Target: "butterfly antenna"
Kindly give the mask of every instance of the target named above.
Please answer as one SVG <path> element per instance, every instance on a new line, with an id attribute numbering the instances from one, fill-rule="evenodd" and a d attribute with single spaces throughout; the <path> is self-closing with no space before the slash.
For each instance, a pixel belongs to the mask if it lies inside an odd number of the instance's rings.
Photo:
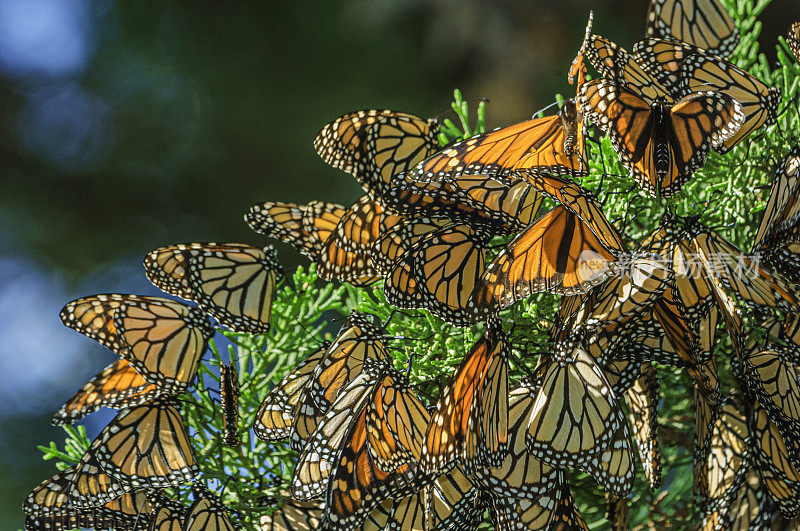
<path id="1" fill-rule="evenodd" d="M 227 477 L 223 484 L 219 494 L 217 495 L 221 498 L 223 495 L 225 490 L 230 482 L 233 478 L 234 476 L 232 475 Z"/>
<path id="2" fill-rule="evenodd" d="M 385 321 L 381 326 L 384 330 L 385 330 L 395 314 L 399 312 L 399 310 L 395 309 L 393 309 L 386 320 Z"/>
<path id="3" fill-rule="evenodd" d="M 531 119 L 534 119 L 538 117 L 544 117 L 544 112 L 555 106 L 557 106 L 561 103 L 564 103 L 561 101 L 556 101 L 552 103 L 543 108 L 536 112 L 532 115 Z"/>
<path id="4" fill-rule="evenodd" d="M 412 352 L 408 359 L 407 367 L 405 376 L 407 380 L 410 380 L 411 370 L 413 363 L 415 355 L 415 352 Z"/>

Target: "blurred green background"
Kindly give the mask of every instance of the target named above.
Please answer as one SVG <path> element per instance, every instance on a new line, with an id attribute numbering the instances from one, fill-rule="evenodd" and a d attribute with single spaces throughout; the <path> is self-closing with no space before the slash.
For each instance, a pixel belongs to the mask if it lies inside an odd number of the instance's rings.
<path id="1" fill-rule="evenodd" d="M 323 164 L 311 145 L 318 128 L 347 111 L 372 107 L 396 109 L 427 117 L 447 117 L 453 88 L 461 88 L 467 101 L 488 98 L 487 124 L 494 127 L 520 121 L 552 102 L 555 92 L 570 93 L 565 74 L 582 38 L 589 7 L 595 9 L 595 30 L 626 47 L 643 37 L 648 1 L 606 0 L 545 0 L 515 4 L 475 1 L 218 2 L 192 1 L 91 2 L 80 0 L 0 0 L 0 378 L 0 530 L 22 527 L 21 503 L 29 489 L 54 472 L 51 463 L 43 462 L 35 445 L 62 439 L 62 431 L 49 425 L 50 414 L 92 375 L 114 359 L 114 355 L 60 325 L 57 313 L 65 302 L 81 295 L 113 291 L 156 294 L 141 272 L 140 257 L 159 245 L 187 241 L 238 241 L 262 245 L 266 241 L 248 229 L 241 217 L 254 202 L 272 200 L 305 202 L 316 199 L 350 204 L 360 193 L 355 180 Z M 800 14 L 797 0 L 775 0 L 763 14 L 762 48 L 773 62 L 776 40 Z M 100 412 L 86 420 L 87 431 L 93 437 L 110 416 Z M 287 246 L 277 246 L 287 269 L 303 261 Z"/>

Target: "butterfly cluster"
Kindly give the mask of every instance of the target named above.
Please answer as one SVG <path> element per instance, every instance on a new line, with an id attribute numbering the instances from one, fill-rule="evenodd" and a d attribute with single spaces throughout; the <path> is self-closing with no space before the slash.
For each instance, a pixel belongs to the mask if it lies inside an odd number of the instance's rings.
<path id="1" fill-rule="evenodd" d="M 800 145 L 783 154 L 752 246 L 746 253 L 696 216 L 680 216 L 671 202 L 713 152 L 724 154 L 776 121 L 782 93 L 727 59 L 739 43 L 739 32 L 719 0 L 652 0 L 646 38 L 629 51 L 592 32 L 592 16 L 568 77 L 576 92 L 556 113 L 443 144 L 439 121 L 390 110 L 365 110 L 345 114 L 321 129 L 313 144 L 323 161 L 355 177 L 365 193 L 352 204 L 263 202 L 252 207 L 244 219 L 255 232 L 288 243 L 310 258 L 322 280 L 381 287 L 387 303 L 400 310 L 422 310 L 455 327 L 479 326 L 477 338 L 434 395 L 424 392 L 393 355 L 396 339 L 375 316 L 353 310 L 340 330 L 304 359 L 266 394 L 252 422 L 253 433 L 264 441 L 285 441 L 296 454 L 291 478 L 260 525 L 269 530 L 331 529 L 476 530 L 487 511 L 496 529 L 589 529 L 571 493 L 568 475 L 581 470 L 606 492 L 611 526 L 625 530 L 637 460 L 651 490 L 663 483 L 659 435 L 660 369 L 684 373 L 690 381 L 694 414 L 694 490 L 703 529 L 762 529 L 800 517 L 800 195 Z M 218 329 L 257 335 L 267 333 L 281 268 L 273 249 L 231 243 L 186 243 L 155 249 L 143 259 L 147 276 L 160 290 L 196 305 L 165 298 L 117 294 L 87 296 L 64 306 L 62 322 L 120 355 L 56 412 L 54 423 L 71 423 L 104 406 L 120 410 L 77 463 L 39 485 L 25 501 L 26 528 L 235 529 L 226 506 L 203 482 L 177 396 L 192 389 L 210 341 Z M 651 203 L 666 206 L 655 229 L 635 240 L 606 217 L 600 188 L 593 191 L 580 184 L 593 181 L 590 145 L 608 139 L 622 166 Z M 511 340 L 520 336 L 510 312 L 543 292 L 560 297 L 556 314 L 547 318 L 549 336 L 532 367 L 513 361 L 527 353 Z M 239 447 L 239 376 L 232 362 L 219 368 L 224 445 Z M 722 352 L 737 384 L 725 386 L 717 367 Z M 175 487 L 193 482 L 192 506 L 174 497 Z M 798 24 L 787 37 L 788 48 L 798 55 Z"/>

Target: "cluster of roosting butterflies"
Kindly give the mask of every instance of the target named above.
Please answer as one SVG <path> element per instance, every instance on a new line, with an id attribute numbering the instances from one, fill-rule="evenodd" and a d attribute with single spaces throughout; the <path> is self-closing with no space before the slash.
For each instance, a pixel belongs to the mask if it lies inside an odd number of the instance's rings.
<path id="1" fill-rule="evenodd" d="M 779 165 L 750 255 L 698 220 L 665 214 L 658 228 L 638 243 L 620 232 L 606 218 L 596 197 L 571 179 L 588 175 L 585 129 L 590 123 L 609 137 L 620 161 L 645 193 L 663 199 L 679 191 L 712 150 L 724 153 L 775 119 L 781 93 L 726 60 L 740 39 L 732 20 L 716 0 L 652 0 L 647 37 L 628 52 L 590 30 L 569 72 L 577 93 L 555 113 L 439 147 L 437 122 L 386 109 L 344 114 L 319 132 L 314 145 L 324 161 L 355 176 L 367 194 L 348 208 L 327 202 L 258 204 L 244 218 L 255 231 L 288 242 L 313 260 L 321 277 L 362 286 L 382 280 L 386 300 L 395 307 L 424 309 L 457 327 L 485 322 L 485 332 L 467 353 L 435 403 L 427 407 L 404 373 L 395 369 L 385 328 L 369 315 L 353 312 L 336 336 L 302 362 L 268 393 L 252 425 L 257 436 L 267 441 L 286 440 L 299 454 L 285 505 L 261 521 L 265 529 L 468 529 L 477 527 L 488 509 L 497 529 L 560 529 L 587 528 L 567 485 L 565 469 L 584 470 L 604 488 L 619 520 L 633 485 L 634 465 L 629 428 L 619 401 L 624 397 L 644 474 L 653 490 L 662 482 L 657 433 L 658 381 L 653 362 L 685 370 L 693 382 L 695 407 L 694 478 L 705 529 L 767 528 L 779 512 L 787 521 L 800 513 L 800 294 L 800 146 L 791 150 Z M 144 259 L 148 279 L 165 292 L 196 303 L 196 308 L 165 298 L 113 294 L 89 296 L 67 304 L 62 321 L 120 355 L 55 414 L 55 423 L 70 423 L 103 406 L 121 409 L 77 463 L 38 486 L 25 502 L 29 529 L 88 527 L 175 529 L 233 529 L 224 505 L 197 480 L 199 473 L 175 397 L 191 387 L 216 324 L 235 332 L 266 333 L 279 265 L 272 251 L 239 244 L 183 244 L 156 249 Z M 511 386 L 507 364 L 512 348 L 499 311 L 543 290 L 563 296 L 551 328 L 551 344 L 533 372 Z M 733 347 L 731 364 L 741 386 L 722 392 L 713 353 L 719 315 Z M 220 394 L 226 413 L 225 443 L 236 447 L 237 375 L 231 366 L 222 368 Z M 158 491 L 194 481 L 195 496 L 189 508 Z M 793 26 L 788 40 L 800 57 L 800 24 Z M 490 259 L 492 237 L 514 237 Z M 543 198 L 555 201 L 555 208 L 536 218 Z M 588 82 L 584 60 L 600 74 Z"/>

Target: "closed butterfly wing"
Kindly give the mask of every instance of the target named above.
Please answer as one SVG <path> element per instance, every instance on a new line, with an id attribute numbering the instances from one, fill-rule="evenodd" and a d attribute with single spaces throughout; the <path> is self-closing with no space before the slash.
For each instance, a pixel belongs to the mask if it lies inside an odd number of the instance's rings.
<path id="1" fill-rule="evenodd" d="M 272 513 L 261 518 L 260 524 L 265 531 L 312 531 L 318 529 L 324 512 L 324 502 L 320 501 L 300 501 L 288 499 L 279 509 Z"/>
<path id="2" fill-rule="evenodd" d="M 724 503 L 729 503 L 743 481 L 746 470 L 747 449 L 747 441 L 749 434 L 746 418 L 739 405 L 729 399 L 721 408 L 719 415 L 715 419 L 710 430 L 710 445 L 709 450 L 699 468 L 700 478 L 700 495 L 714 504 L 713 500 L 724 500 Z"/>
<path id="3" fill-rule="evenodd" d="M 461 202 L 470 205 L 479 211 L 487 213 L 499 219 L 502 223 L 501 227 L 494 228 L 492 234 L 497 235 L 515 232 L 531 223 L 535 219 L 541 204 L 542 198 L 525 178 L 512 180 L 489 178 L 483 175 L 462 175 L 453 185 Z"/>
<path id="4" fill-rule="evenodd" d="M 754 437 L 755 463 L 764 486 L 778 506 L 785 518 L 796 518 L 800 513 L 800 473 L 793 463 L 785 442 L 785 437 L 779 428 L 769 417 L 766 410 L 757 401 L 753 406 L 752 432 Z"/>
<path id="5" fill-rule="evenodd" d="M 243 244 L 190 243 L 170 246 L 157 249 L 148 254 L 143 263 L 149 279 L 158 287 L 167 292 L 198 303 L 200 307 L 211 315 L 222 325 L 234 331 L 250 333 L 265 333 L 269 328 L 272 300 L 274 296 L 277 272 L 281 271 L 274 249 L 268 247 L 263 250 Z"/>
<path id="6" fill-rule="evenodd" d="M 136 406 L 153 400 L 163 393 L 156 384 L 149 383 L 131 367 L 130 363 L 124 359 L 119 359 L 108 366 L 95 376 L 73 395 L 55 414 L 51 422 L 55 425 L 60 425 L 74 422 L 95 411 L 102 407 L 120 409 Z"/>
<path id="7" fill-rule="evenodd" d="M 730 15 L 719 0 L 651 0 L 647 23 L 647 36 L 673 40 L 688 43 L 707 50 L 712 53 L 722 56 L 729 56 L 738 44 L 740 35 Z"/>
<path id="8" fill-rule="evenodd" d="M 485 266 L 485 249 L 482 241 L 468 225 L 455 225 L 438 229 L 424 236 L 395 262 L 388 274 L 384 290 L 388 303 L 401 308 L 425 308 L 445 320 L 457 326 L 468 325 L 488 317 L 491 308 L 482 301 L 476 300 L 477 288 Z"/>
<path id="9" fill-rule="evenodd" d="M 311 379 L 318 364 L 330 346 L 328 342 L 301 362 L 268 393 L 258 410 L 253 427 L 255 434 L 260 438 L 267 441 L 280 440 L 291 436 L 300 401 Z"/>
<path id="10" fill-rule="evenodd" d="M 198 310 L 168 299 L 133 295 L 105 294 L 82 298 L 69 303 L 61 310 L 61 319 L 64 324 L 103 344 L 127 360 L 131 367 L 145 379 L 166 393 L 180 393 L 193 382 L 206 347 L 208 339 L 213 336 L 213 329 L 207 318 Z"/>
<path id="11" fill-rule="evenodd" d="M 325 162 L 355 176 L 365 191 L 374 199 L 378 199 L 386 194 L 392 183 L 394 177 L 413 168 L 416 164 L 439 149 L 438 134 L 438 123 L 434 120 L 425 120 L 409 114 L 390 110 L 371 109 L 345 114 L 321 129 L 314 141 L 314 147 Z"/>
<path id="12" fill-rule="evenodd" d="M 293 203 L 267 202 L 254 205 L 245 216 L 245 220 L 252 229 L 259 233 L 276 238 L 291 245 L 314 260 L 318 259 L 326 242 L 347 210 L 339 204 L 313 201 L 305 205 L 298 205 Z"/>
<path id="13" fill-rule="evenodd" d="M 362 372 L 367 361 L 391 360 L 385 345 L 385 331 L 371 321 L 367 314 L 353 311 L 348 317 L 347 321 L 340 330 L 336 338 L 318 364 L 310 381 L 306 400 L 312 400 L 324 411 L 333 404 L 341 391 Z"/>
<path id="14" fill-rule="evenodd" d="M 800 22 L 796 22 L 791 25 L 788 33 L 786 38 L 790 49 L 794 55 L 797 60 L 800 61 Z"/>
<path id="15" fill-rule="evenodd" d="M 537 459 L 557 468 L 580 468 L 588 473 L 609 492 L 619 497 L 627 496 L 633 485 L 633 463 L 628 441 L 627 426 L 619 404 L 608 381 L 597 365 L 583 348 L 568 341 L 556 347 L 556 352 L 546 372 L 528 423 L 526 440 L 528 448 Z"/>
<path id="16" fill-rule="evenodd" d="M 383 205 L 364 196 L 347 210 L 323 248 L 318 266 L 321 277 L 327 280 L 335 279 L 360 285 L 368 284 L 375 281 L 381 276 L 381 272 L 374 261 L 373 252 L 376 242 L 395 226 L 403 222 L 403 218 L 386 210 Z"/>
<path id="17" fill-rule="evenodd" d="M 628 500 L 623 498 L 618 498 L 610 494 L 606 493 L 606 513 L 605 515 L 613 531 L 626 531 L 630 528 L 629 521 L 629 507 Z"/>
<path id="18" fill-rule="evenodd" d="M 451 472 L 438 477 L 434 482 L 426 485 L 413 495 L 400 499 L 387 499 L 371 512 L 364 524 L 363 529 L 373 531 L 388 529 L 394 531 L 400 531 L 409 529 L 456 530 L 477 528 L 482 519 L 485 508 L 479 491 L 457 466 Z"/>
<path id="19" fill-rule="evenodd" d="M 661 452 L 659 447 L 657 434 L 658 426 L 658 405 L 660 398 L 658 380 L 655 369 L 648 364 L 643 377 L 637 380 L 631 388 L 626 392 L 625 397 L 629 410 L 629 417 L 639 452 L 640 460 L 651 490 L 657 490 L 661 484 Z"/>
<path id="20" fill-rule="evenodd" d="M 459 462 L 469 475 L 478 468 L 488 466 L 499 467 L 508 450 L 508 375 L 507 360 L 510 347 L 499 321 L 490 320 L 484 334 L 467 354 L 435 405 L 427 433 L 422 456 L 422 469 L 429 473 L 446 472 Z"/>
<path id="21" fill-rule="evenodd" d="M 146 523 L 151 517 L 152 507 L 147 501 L 143 493 L 127 494 L 102 506 L 81 508 L 73 506 L 68 492 L 75 475 L 75 465 L 44 481 L 28 495 L 23 505 L 23 510 L 26 514 L 25 528 L 31 530 L 42 530 L 61 531 L 80 527 L 97 528 L 132 529 L 137 522 Z"/>
<path id="22" fill-rule="evenodd" d="M 516 499 L 497 497 L 491 497 L 491 516 L 496 529 L 510 530 L 551 529 L 587 530 L 589 529 L 582 515 L 576 506 L 566 481 L 562 479 L 555 483 L 548 495 L 535 499 L 522 498 Z"/>
<path id="23" fill-rule="evenodd" d="M 198 484 L 193 485 L 194 501 L 188 512 L 184 526 L 182 531 L 234 531 L 237 529 L 233 524 L 228 514 L 227 509 L 220 499 L 205 488 Z"/>
<path id="24" fill-rule="evenodd" d="M 148 496 L 148 501 L 153 508 L 154 514 L 148 531 L 182 531 L 183 527 L 183 522 L 186 515 L 186 508 L 179 502 L 175 501 L 160 494 L 150 493 Z"/>
<path id="25" fill-rule="evenodd" d="M 780 233 L 789 230 L 795 229 L 800 218 L 800 145 L 795 145 L 782 160 L 777 169 L 769 194 L 767 203 L 754 241 L 752 253 L 761 252 L 766 252 L 775 239 L 780 238 Z"/>
<path id="26" fill-rule="evenodd" d="M 525 169 L 516 171 L 514 175 L 527 180 L 536 191 L 564 206 L 580 218 L 582 222 L 589 226 L 592 231 L 609 251 L 616 253 L 621 253 L 625 247 L 617 230 L 606 218 L 593 193 L 574 182 L 556 175 L 550 174 L 539 169 Z"/>
<path id="27" fill-rule="evenodd" d="M 776 119 L 777 111 L 781 98 L 780 88 L 770 87 L 746 71 L 714 54 L 705 51 L 689 44 L 666 40 L 648 39 L 637 44 L 634 53 L 638 61 L 656 78 L 667 84 L 674 84 L 681 95 L 712 92 L 728 96 L 740 104 L 743 115 L 740 126 L 719 145 L 712 146 L 721 153 L 726 152 L 762 126 L 768 125 Z"/>
<path id="28" fill-rule="evenodd" d="M 781 426 L 786 425 L 789 434 L 789 427 L 793 427 L 793 431 L 800 431 L 800 365 L 793 362 L 789 354 L 780 350 L 772 349 L 756 349 L 743 355 L 743 365 L 749 387 L 772 418 Z"/>
<path id="29" fill-rule="evenodd" d="M 421 401 L 411 388 L 406 378 L 395 371 L 385 371 L 372 394 L 372 401 L 366 412 L 366 437 L 371 458 L 379 469 L 384 471 L 395 470 L 404 465 L 415 466 L 420 460 L 430 415 Z"/>
<path id="30" fill-rule="evenodd" d="M 199 472 L 185 427 L 174 402 L 163 400 L 121 411 L 94 440 L 78 467 L 70 492 L 75 506 L 96 506 L 108 502 L 120 494 L 138 489 L 171 487 L 191 481 Z M 109 477 L 105 480 L 101 478 L 102 473 Z"/>
<path id="31" fill-rule="evenodd" d="M 538 389 L 524 386 L 510 391 L 508 415 L 509 450 L 499 467 L 477 468 L 472 478 L 476 485 L 492 497 L 515 499 L 520 498 L 537 499 L 546 495 L 552 491 L 554 486 L 563 480 L 563 472 L 539 461 L 527 450 L 525 436 L 528 421 Z"/>
<path id="32" fill-rule="evenodd" d="M 696 233 L 693 238 L 693 242 L 705 268 L 712 279 L 731 296 L 735 296 L 744 300 L 747 304 L 756 308 L 770 307 L 782 309 L 787 312 L 794 312 L 800 302 L 792 287 L 759 265 L 757 259 L 746 255 L 735 246 L 709 229 Z"/>
<path id="33" fill-rule="evenodd" d="M 769 529 L 774 519 L 774 511 L 771 507 L 756 470 L 751 468 L 727 512 L 730 527 L 730 531 L 747 531 L 755 529 Z"/>
<path id="34" fill-rule="evenodd" d="M 297 462 L 292 480 L 292 496 L 303 501 L 321 497 L 326 493 L 333 471 L 338 463 L 344 446 L 348 443 L 347 437 L 352 431 L 352 427 L 359 419 L 359 412 L 363 413 L 370 396 L 370 391 L 376 384 L 377 374 L 371 371 L 366 371 L 360 373 L 343 388 L 340 395 L 317 425 L 317 429 L 309 438 Z"/>
<path id="35" fill-rule="evenodd" d="M 397 401 L 408 403 L 416 399 L 402 375 L 390 367 L 382 367 L 376 383 L 371 387 L 365 387 L 367 400 L 362 407 L 351 411 L 349 424 L 338 459 L 335 463 L 327 486 L 325 515 L 322 524 L 323 528 L 335 530 L 358 529 L 375 507 L 389 497 L 396 499 L 416 493 L 422 485 L 417 456 L 423 443 L 424 430 L 427 426 L 427 413 L 424 408 L 416 409 L 413 415 L 406 418 L 408 425 L 401 426 L 388 419 L 398 409 L 404 408 L 403 404 L 390 404 L 385 401 L 393 395 Z M 410 437 L 393 434 L 393 426 L 399 432 L 406 432 Z M 379 434 L 385 435 L 387 439 L 381 439 Z"/>
<path id="36" fill-rule="evenodd" d="M 605 325 L 609 323 L 624 320 L 634 315 L 645 313 L 664 293 L 671 285 L 673 274 L 671 268 L 659 257 L 646 254 L 644 255 L 632 255 L 617 274 L 605 281 L 600 290 L 596 295 L 593 306 L 587 319 L 587 325 Z"/>

